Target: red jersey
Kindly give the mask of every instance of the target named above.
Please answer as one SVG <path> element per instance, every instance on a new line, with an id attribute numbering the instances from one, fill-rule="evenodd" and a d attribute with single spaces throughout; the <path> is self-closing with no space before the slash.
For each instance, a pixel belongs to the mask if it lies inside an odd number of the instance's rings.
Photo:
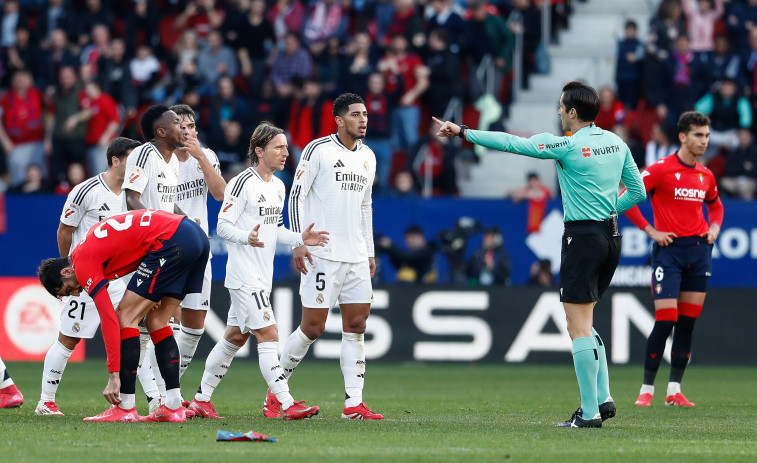
<path id="1" fill-rule="evenodd" d="M 386 92 L 391 93 L 397 91 L 399 84 L 398 79 L 402 79 L 403 86 L 403 95 L 415 87 L 417 80 L 415 74 L 415 69 L 424 65 L 423 61 L 415 54 L 408 52 L 400 59 L 398 61 L 399 74 L 396 75 L 387 70 L 385 73 L 387 85 L 386 86 Z M 417 98 L 411 104 L 417 104 Z"/>
<path id="2" fill-rule="evenodd" d="M 92 115 L 89 120 L 85 140 L 86 144 L 92 146 L 97 145 L 99 140 L 111 122 L 120 122 L 120 117 L 118 111 L 118 105 L 112 97 L 102 92 L 97 99 L 90 98 L 85 91 L 82 91 L 79 98 L 81 107 L 92 111 Z M 115 138 L 116 134 L 112 136 Z"/>
<path id="3" fill-rule="evenodd" d="M 654 226 L 658 231 L 675 233 L 679 237 L 700 236 L 707 232 L 710 228 L 704 217 L 702 203 L 707 203 L 708 207 L 710 222 L 721 224 L 723 216 L 715 178 L 710 170 L 698 163 L 692 166 L 683 163 L 676 152 L 647 167 L 641 176 L 651 199 L 654 216 Z M 640 229 L 644 229 L 648 224 L 636 206 L 626 212 L 627 217 Z"/>
<path id="4" fill-rule="evenodd" d="M 0 100 L 0 108 L 2 108 L 2 122 L 8 136 L 14 144 L 20 144 L 34 142 L 42 142 L 44 135 L 43 110 L 43 100 L 41 92 L 34 88 L 30 88 L 23 98 L 12 89 L 5 93 Z"/>
<path id="5" fill-rule="evenodd" d="M 155 251 L 163 247 L 163 242 L 171 238 L 184 217 L 163 211 L 149 210 L 138 210 L 113 216 L 94 225 L 76 247 L 71 255 L 71 259 L 77 280 L 94 301 L 101 319 L 101 328 L 106 346 L 108 371 L 120 371 L 120 330 L 118 320 L 106 289 L 109 280 L 119 278 L 136 270 L 148 252 Z"/>

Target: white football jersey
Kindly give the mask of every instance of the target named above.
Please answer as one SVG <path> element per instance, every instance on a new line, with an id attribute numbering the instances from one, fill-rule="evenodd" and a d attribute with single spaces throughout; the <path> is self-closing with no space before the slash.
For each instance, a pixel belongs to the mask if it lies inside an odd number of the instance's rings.
<path id="1" fill-rule="evenodd" d="M 68 196 L 60 218 L 60 223 L 77 228 L 73 231 L 71 247 L 69 251 L 69 255 L 74 248 L 81 240 L 92 226 L 101 221 L 114 215 L 124 212 L 124 195 L 123 191 L 117 196 L 106 184 L 102 173 L 75 186 Z"/>
<path id="2" fill-rule="evenodd" d="M 178 181 L 179 161 L 173 153 L 168 163 L 152 143 L 148 142 L 135 149 L 128 155 L 123 188 L 141 193 L 141 201 L 147 208 L 166 211 L 173 213 L 175 204 Z"/>
<path id="3" fill-rule="evenodd" d="M 228 257 L 226 271 L 225 286 L 230 289 L 249 288 L 263 289 L 270 292 L 272 287 L 273 263 L 277 242 L 286 236 L 295 235 L 283 226 L 283 210 L 285 198 L 285 188 L 283 182 L 274 176 L 266 183 L 255 169 L 250 167 L 235 177 L 227 184 L 224 194 L 224 202 L 219 212 L 217 231 L 219 236 L 227 240 Z M 259 223 L 258 239 L 266 245 L 262 248 L 249 246 L 247 239 L 250 233 Z"/>
<path id="4" fill-rule="evenodd" d="M 194 220 L 198 220 L 201 227 L 208 235 L 208 215 L 207 208 L 208 186 L 198 160 L 191 156 L 184 162 L 179 161 L 179 172 L 176 199 L 176 203 L 183 212 L 189 217 Z M 217 173 L 220 175 L 220 165 L 216 155 L 213 151 L 207 148 L 203 148 L 204 154 Z"/>
<path id="5" fill-rule="evenodd" d="M 372 150 L 359 141 L 354 151 L 350 150 L 334 134 L 313 141 L 306 146 L 297 167 L 288 205 L 291 230 L 300 233 L 313 222 L 315 230 L 324 230 L 330 232 L 330 239 L 326 246 L 309 247 L 311 254 L 327 260 L 352 263 L 364 261 L 373 256 L 372 225 L 365 225 L 364 214 L 370 214 L 372 199 L 372 189 L 376 168 L 376 159 Z"/>

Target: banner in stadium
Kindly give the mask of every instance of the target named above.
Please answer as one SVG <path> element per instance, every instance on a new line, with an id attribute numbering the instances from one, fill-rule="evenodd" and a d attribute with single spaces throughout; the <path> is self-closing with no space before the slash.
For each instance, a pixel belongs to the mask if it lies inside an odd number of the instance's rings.
<path id="1" fill-rule="evenodd" d="M 35 277 L 0 278 L 0 347 L 0 354 L 4 361 L 43 361 L 48 350 L 57 339 L 60 323 L 61 302 L 47 293 Z M 82 361 L 85 356 L 84 340 L 78 344 L 71 357 L 71 361 Z"/>
<path id="2" fill-rule="evenodd" d="M 366 356 L 369 361 L 470 362 L 497 363 L 571 363 L 571 344 L 566 329 L 565 315 L 557 292 L 528 288 L 471 289 L 446 286 L 392 286 L 376 288 L 366 335 Z M 757 312 L 748 309 L 757 296 L 756 290 L 714 290 L 708 293 L 703 313 L 696 327 L 691 362 L 705 364 L 755 364 L 753 327 L 757 324 Z M 643 360 L 646 338 L 655 322 L 649 290 L 613 288 L 595 308 L 595 325 L 607 345 L 608 361 L 614 364 L 641 364 Z M 300 321 L 301 312 L 297 286 L 276 286 L 271 296 L 281 342 L 285 340 Z M 216 342 L 223 336 L 224 322 L 230 301 L 227 290 L 219 283 L 214 283 L 211 310 L 195 360 L 205 358 Z M 332 309 L 324 334 L 310 349 L 308 356 L 319 360 L 340 359 L 341 319 L 337 309 Z M 88 355 L 105 356 L 102 342 L 97 340 L 88 345 Z M 254 338 L 237 356 L 256 359 Z"/>
<path id="3" fill-rule="evenodd" d="M 453 247 L 464 246 L 459 252 L 469 258 L 481 242 L 481 231 L 492 226 L 500 227 L 512 264 L 512 285 L 521 285 L 527 281 L 531 264 L 538 259 L 549 259 L 555 272 L 559 270 L 560 243 L 563 215 L 559 201 L 551 201 L 539 232 L 526 235 L 527 206 L 506 200 L 479 200 L 450 198 L 408 199 L 374 198 L 374 229 L 377 235 L 387 236 L 402 247 L 404 230 L 411 224 L 420 224 L 428 238 L 441 248 L 435 263 L 440 283 L 452 282 L 448 258 Z M 0 276 L 33 276 L 41 259 L 58 255 L 56 233 L 64 198 L 60 196 L 32 196 L 6 196 L 7 232 L 0 235 Z M 714 249 L 711 287 L 757 287 L 757 280 L 753 276 L 757 261 L 757 202 L 724 200 L 725 217 L 722 231 Z M 623 235 L 622 256 L 613 284 L 622 287 L 648 287 L 651 280 L 649 257 L 650 239 L 621 215 L 621 226 Z M 215 228 L 220 202 L 209 200 L 209 215 L 214 279 L 220 281 L 224 278 L 227 252 L 225 242 L 216 235 Z M 274 278 L 276 282 L 296 281 L 290 262 L 288 246 L 279 246 L 274 268 Z M 380 267 L 379 280 L 389 282 L 395 281 L 395 271 L 385 258 Z M 479 230 L 469 234 L 474 229 L 463 230 L 455 227 L 461 217 L 469 217 Z M 649 201 L 640 207 L 648 219 L 652 218 Z"/>

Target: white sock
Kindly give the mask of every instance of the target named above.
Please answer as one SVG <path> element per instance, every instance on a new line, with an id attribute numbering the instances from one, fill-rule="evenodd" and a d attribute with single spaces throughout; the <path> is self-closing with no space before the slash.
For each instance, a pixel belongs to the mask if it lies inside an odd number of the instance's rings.
<path id="1" fill-rule="evenodd" d="M 166 389 L 165 382 L 160 372 L 155 352 L 155 348 L 153 342 L 148 342 L 144 364 L 145 368 L 150 368 L 160 396 L 165 402 L 166 394 Z"/>
<path id="2" fill-rule="evenodd" d="M 667 392 L 667 396 L 669 396 L 674 395 L 681 392 L 681 384 L 678 382 L 670 382 L 668 383 Z"/>
<path id="3" fill-rule="evenodd" d="M 233 344 L 222 338 L 214 347 L 209 354 L 206 360 L 205 369 L 202 378 L 200 387 L 195 397 L 196 400 L 206 402 L 210 400 L 213 393 L 227 372 L 234 357 L 240 347 Z"/>
<path id="4" fill-rule="evenodd" d="M 287 339 L 283 346 L 280 361 L 282 367 L 287 378 L 291 377 L 293 372 L 296 367 L 306 355 L 310 346 L 315 341 L 308 338 L 301 329 L 299 326 Z"/>
<path id="5" fill-rule="evenodd" d="M 6 370 L 6 367 L 4 363 L 0 357 L 0 390 L 10 386 L 14 384 L 13 380 L 11 379 Z"/>
<path id="6" fill-rule="evenodd" d="M 640 391 L 640 395 L 643 394 L 648 393 L 652 395 L 654 395 L 654 385 L 647 385 L 643 384 L 641 387 Z"/>
<path id="7" fill-rule="evenodd" d="M 364 342 L 364 334 L 360 333 L 352 333 L 342 332 L 340 363 L 344 379 L 346 396 L 345 407 L 354 407 L 358 405 L 362 402 L 362 398 L 366 365 L 365 361 Z"/>
<path id="8" fill-rule="evenodd" d="M 121 393 L 120 395 L 121 401 L 118 406 L 124 410 L 128 410 L 133 409 L 136 405 L 136 394 L 127 394 Z"/>
<path id="9" fill-rule="evenodd" d="M 145 394 L 150 400 L 160 398 L 160 395 L 156 381 L 151 368 L 151 363 L 149 360 L 149 356 L 146 355 L 147 346 L 152 345 L 149 334 L 146 330 L 140 327 L 140 358 L 137 372 L 139 381 Z"/>
<path id="10" fill-rule="evenodd" d="M 173 410 L 177 409 L 182 406 L 182 400 L 180 388 L 174 388 L 166 391 L 166 400 L 165 404 L 168 408 Z"/>
<path id="11" fill-rule="evenodd" d="M 67 348 L 57 340 L 47 352 L 44 361 L 42 381 L 41 394 L 40 400 L 43 402 L 54 402 L 61 378 L 66 367 L 69 358 L 74 351 Z"/>
<path id="12" fill-rule="evenodd" d="M 295 402 L 289 391 L 287 379 L 280 364 L 278 354 L 278 341 L 267 342 L 259 343 L 257 347 L 260 370 L 269 388 L 281 404 L 283 410 L 288 408 Z"/>
<path id="13" fill-rule="evenodd" d="M 182 326 L 177 338 L 177 342 L 181 356 L 180 363 L 180 377 L 183 375 L 192 360 L 201 337 L 204 332 L 204 328 L 196 329 Z"/>

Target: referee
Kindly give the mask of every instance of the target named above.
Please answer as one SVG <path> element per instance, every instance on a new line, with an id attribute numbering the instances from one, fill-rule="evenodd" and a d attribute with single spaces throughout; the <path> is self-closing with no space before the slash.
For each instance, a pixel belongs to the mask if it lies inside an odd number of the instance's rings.
<path id="1" fill-rule="evenodd" d="M 616 408 L 609 390 L 609 378 L 604 343 L 592 326 L 594 306 L 610 284 L 620 257 L 621 239 L 618 229 L 617 214 L 624 212 L 647 197 L 644 185 L 627 145 L 613 133 L 596 127 L 594 121 L 599 111 L 599 100 L 596 90 L 586 84 L 574 81 L 563 86 L 558 112 L 563 130 L 572 132 L 572 136 L 560 137 L 545 133 L 526 139 L 505 133 L 472 130 L 465 126 L 433 119 L 440 127 L 437 135 L 445 137 L 458 136 L 470 142 L 489 148 L 537 158 L 555 159 L 565 214 L 565 222 L 562 244 L 560 278 L 560 297 L 566 313 L 568 332 L 572 340 L 573 359 L 580 390 L 581 406 L 561 427 L 601 427 L 602 421 L 614 416 Z M 618 197 L 620 179 L 628 189 Z"/>

